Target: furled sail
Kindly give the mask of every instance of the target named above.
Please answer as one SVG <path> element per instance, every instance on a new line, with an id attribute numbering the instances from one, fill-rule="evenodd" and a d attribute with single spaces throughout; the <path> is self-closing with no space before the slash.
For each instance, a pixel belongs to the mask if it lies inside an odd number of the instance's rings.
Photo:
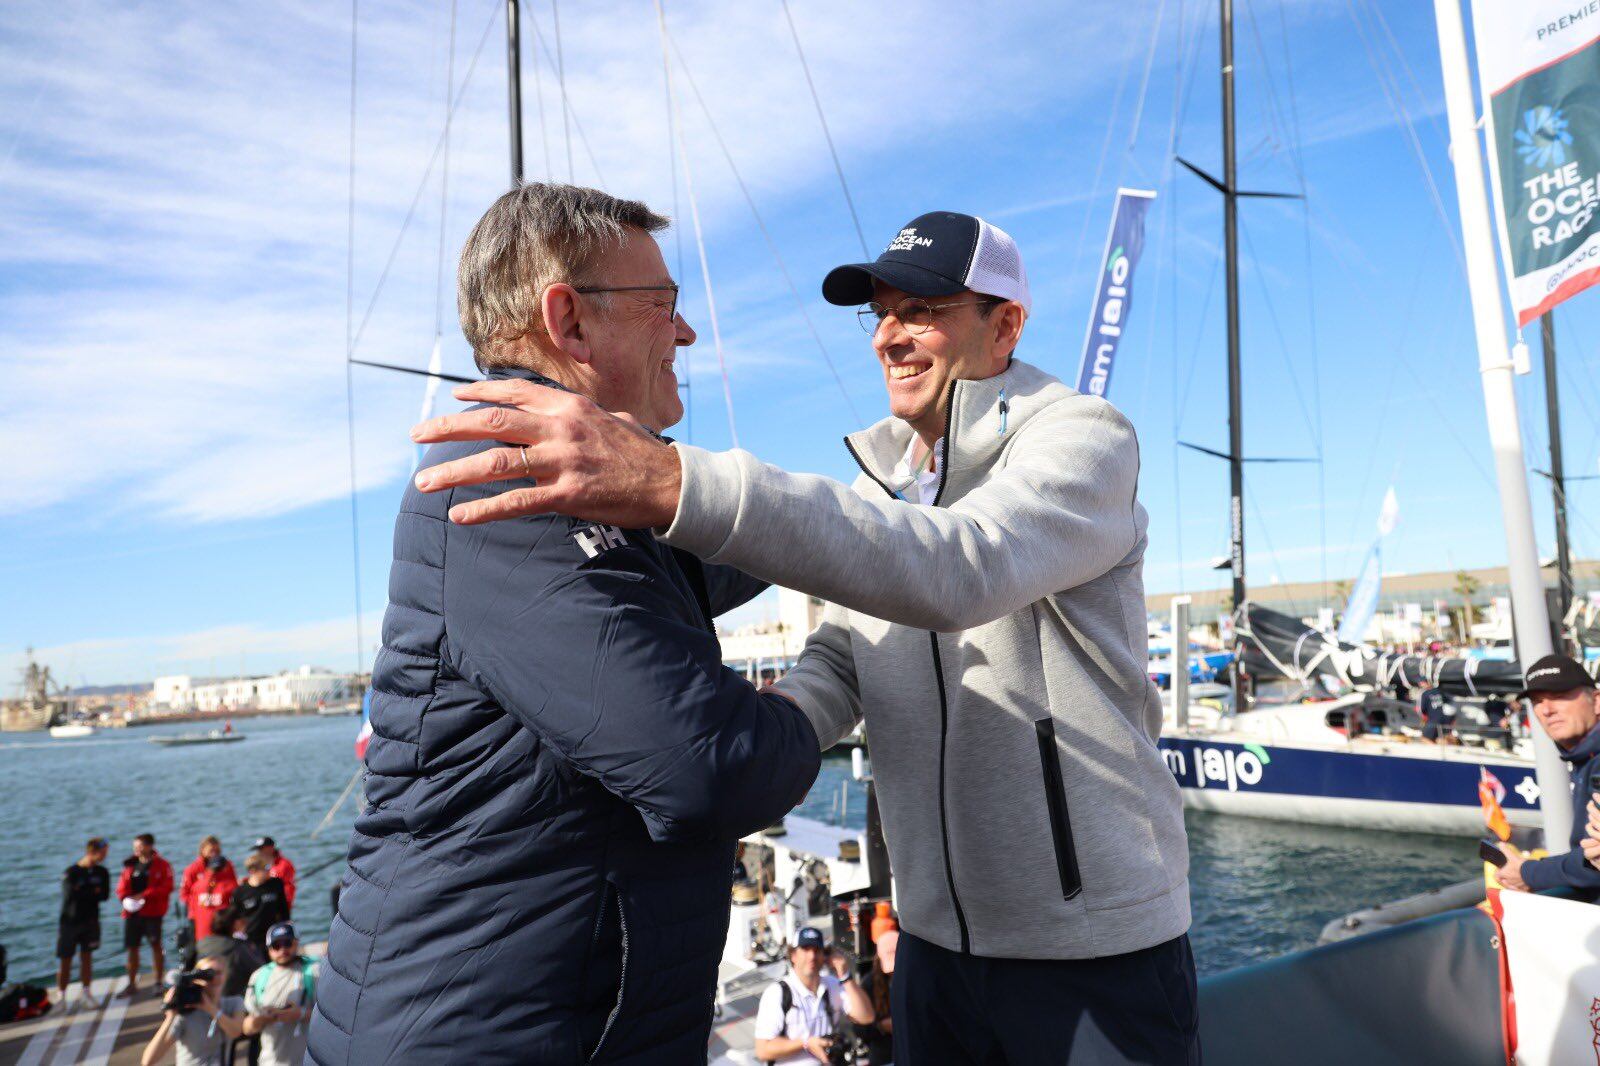
<path id="1" fill-rule="evenodd" d="M 1349 645 L 1290 616 L 1247 602 L 1244 623 L 1238 631 L 1245 669 L 1251 676 L 1262 679 L 1286 679 L 1309 684 L 1320 677 L 1335 681 L 1335 687 L 1381 689 L 1438 687 L 1449 695 L 1480 696 L 1515 693 L 1522 688 L 1522 669 L 1518 663 L 1470 658 L 1381 653 L 1368 646 Z"/>

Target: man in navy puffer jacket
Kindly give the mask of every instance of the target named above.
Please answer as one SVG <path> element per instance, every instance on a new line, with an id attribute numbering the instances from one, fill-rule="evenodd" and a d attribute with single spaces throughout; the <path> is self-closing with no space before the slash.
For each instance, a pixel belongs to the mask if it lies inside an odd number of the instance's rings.
<path id="1" fill-rule="evenodd" d="M 727 928 L 735 840 L 774 821 L 802 799 L 819 769 L 819 744 L 809 721 L 781 696 L 762 693 L 722 665 L 711 618 L 760 592 L 762 584 L 660 545 L 648 530 L 625 530 L 551 515 L 475 526 L 449 522 L 449 508 L 517 485 L 517 451 L 507 452 L 505 481 L 449 494 L 406 493 L 397 521 L 383 647 L 374 666 L 365 809 L 357 821 L 311 1030 L 309 1060 L 318 1063 L 704 1063 L 716 973 Z M 503 195 L 476 226 L 462 254 L 459 301 L 464 332 L 489 376 L 530 379 L 663 431 L 682 415 L 672 357 L 693 339 L 652 233 L 667 223 L 642 205 L 573 186 L 532 184 Z M 438 444 L 423 466 L 493 448 L 489 443 Z"/>

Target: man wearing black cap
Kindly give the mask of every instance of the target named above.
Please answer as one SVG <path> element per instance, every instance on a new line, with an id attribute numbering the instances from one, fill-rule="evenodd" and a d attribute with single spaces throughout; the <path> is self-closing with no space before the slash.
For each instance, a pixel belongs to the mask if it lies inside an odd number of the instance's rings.
<path id="1" fill-rule="evenodd" d="M 1511 844 L 1500 845 L 1508 860 L 1496 876 L 1503 887 L 1534 892 L 1560 887 L 1588 890 L 1600 889 L 1600 872 L 1588 864 L 1580 846 L 1586 834 L 1587 804 L 1592 793 L 1600 788 L 1600 693 L 1593 678 L 1575 660 L 1557 653 L 1540 658 L 1526 671 L 1523 695 L 1530 700 L 1533 714 L 1560 750 L 1561 758 L 1570 765 L 1574 788 L 1571 799 L 1574 813 L 1570 851 L 1542 859 L 1527 859 Z M 1546 802 L 1560 802 L 1560 797 L 1546 797 Z"/>
<path id="2" fill-rule="evenodd" d="M 315 1005 L 317 961 L 301 954 L 296 929 L 290 922 L 282 922 L 272 927 L 266 938 L 270 961 L 250 974 L 244 997 L 247 1015 L 243 1028 L 247 1034 L 262 1036 L 258 1066 L 299 1066 L 306 1059 L 307 1029 Z"/>
<path id="3" fill-rule="evenodd" d="M 1149 678 L 1142 577 L 1146 515 L 1137 498 L 1139 447 L 1130 422 L 1102 398 L 1081 394 L 1014 356 L 1032 306 L 1016 242 L 975 216 L 934 211 L 903 226 L 876 261 L 835 268 L 822 287 L 831 303 L 854 305 L 882 370 L 891 416 L 845 441 L 862 474 L 852 486 L 778 470 L 747 454 L 665 444 L 602 412 L 565 405 L 527 382 L 489 382 L 456 389 L 459 398 L 503 405 L 436 419 L 412 430 L 417 441 L 481 439 L 511 443 L 418 473 L 423 492 L 503 480 L 515 468 L 537 482 L 451 507 L 449 518 L 464 525 L 547 510 L 640 529 L 692 554 L 829 602 L 796 667 L 775 687 L 804 710 L 825 749 L 865 718 L 902 927 L 893 992 L 895 1060 L 918 1065 L 1004 1061 L 1014 1066 L 1198 1062 L 1198 1023 L 1181 795 L 1157 748 L 1162 708 Z"/>

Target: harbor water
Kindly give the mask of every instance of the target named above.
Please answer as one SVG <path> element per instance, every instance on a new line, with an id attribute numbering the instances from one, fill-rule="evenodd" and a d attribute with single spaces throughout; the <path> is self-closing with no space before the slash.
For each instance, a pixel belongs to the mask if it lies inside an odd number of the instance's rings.
<path id="1" fill-rule="evenodd" d="M 136 833 L 153 832 L 176 877 L 193 857 L 200 837 L 215 833 L 238 870 L 257 835 L 272 835 L 301 872 L 294 916 L 306 940 L 324 939 L 330 916 L 330 890 L 338 876 L 355 812 L 354 797 L 317 837 L 311 835 L 353 774 L 357 718 L 283 717 L 248 719 L 234 724 L 248 739 L 234 744 L 165 748 L 149 743 L 152 736 L 195 730 L 195 726 L 164 726 L 107 731 L 85 739 L 56 740 L 43 733 L 0 734 L 0 848 L 0 940 L 9 950 L 11 979 L 43 979 L 52 973 L 61 874 L 91 835 L 109 839 L 112 883 Z M 1203 975 L 1312 945 L 1325 922 L 1347 912 L 1474 876 L 1479 870 L 1472 839 L 1343 830 L 1188 812 L 1194 952 Z M 850 779 L 850 759 L 830 754 L 800 813 L 825 821 L 843 816 L 848 826 L 865 824 L 865 791 Z M 113 901 L 105 909 L 98 972 L 121 971 L 120 921 Z"/>

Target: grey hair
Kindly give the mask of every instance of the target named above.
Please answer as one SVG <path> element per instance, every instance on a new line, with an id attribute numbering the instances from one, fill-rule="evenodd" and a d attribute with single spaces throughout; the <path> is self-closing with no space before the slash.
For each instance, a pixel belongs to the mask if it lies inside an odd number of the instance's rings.
<path id="1" fill-rule="evenodd" d="M 599 190 L 567 184 L 534 182 L 522 185 L 498 197 L 474 227 L 463 248 L 458 270 L 458 311 L 462 329 L 481 369 L 518 364 L 518 341 L 542 329 L 542 296 L 549 286 L 558 282 L 581 286 L 599 282 L 590 274 L 603 251 L 625 244 L 631 227 L 653 234 L 669 226 L 669 220 L 638 201 L 619 199 Z"/>

